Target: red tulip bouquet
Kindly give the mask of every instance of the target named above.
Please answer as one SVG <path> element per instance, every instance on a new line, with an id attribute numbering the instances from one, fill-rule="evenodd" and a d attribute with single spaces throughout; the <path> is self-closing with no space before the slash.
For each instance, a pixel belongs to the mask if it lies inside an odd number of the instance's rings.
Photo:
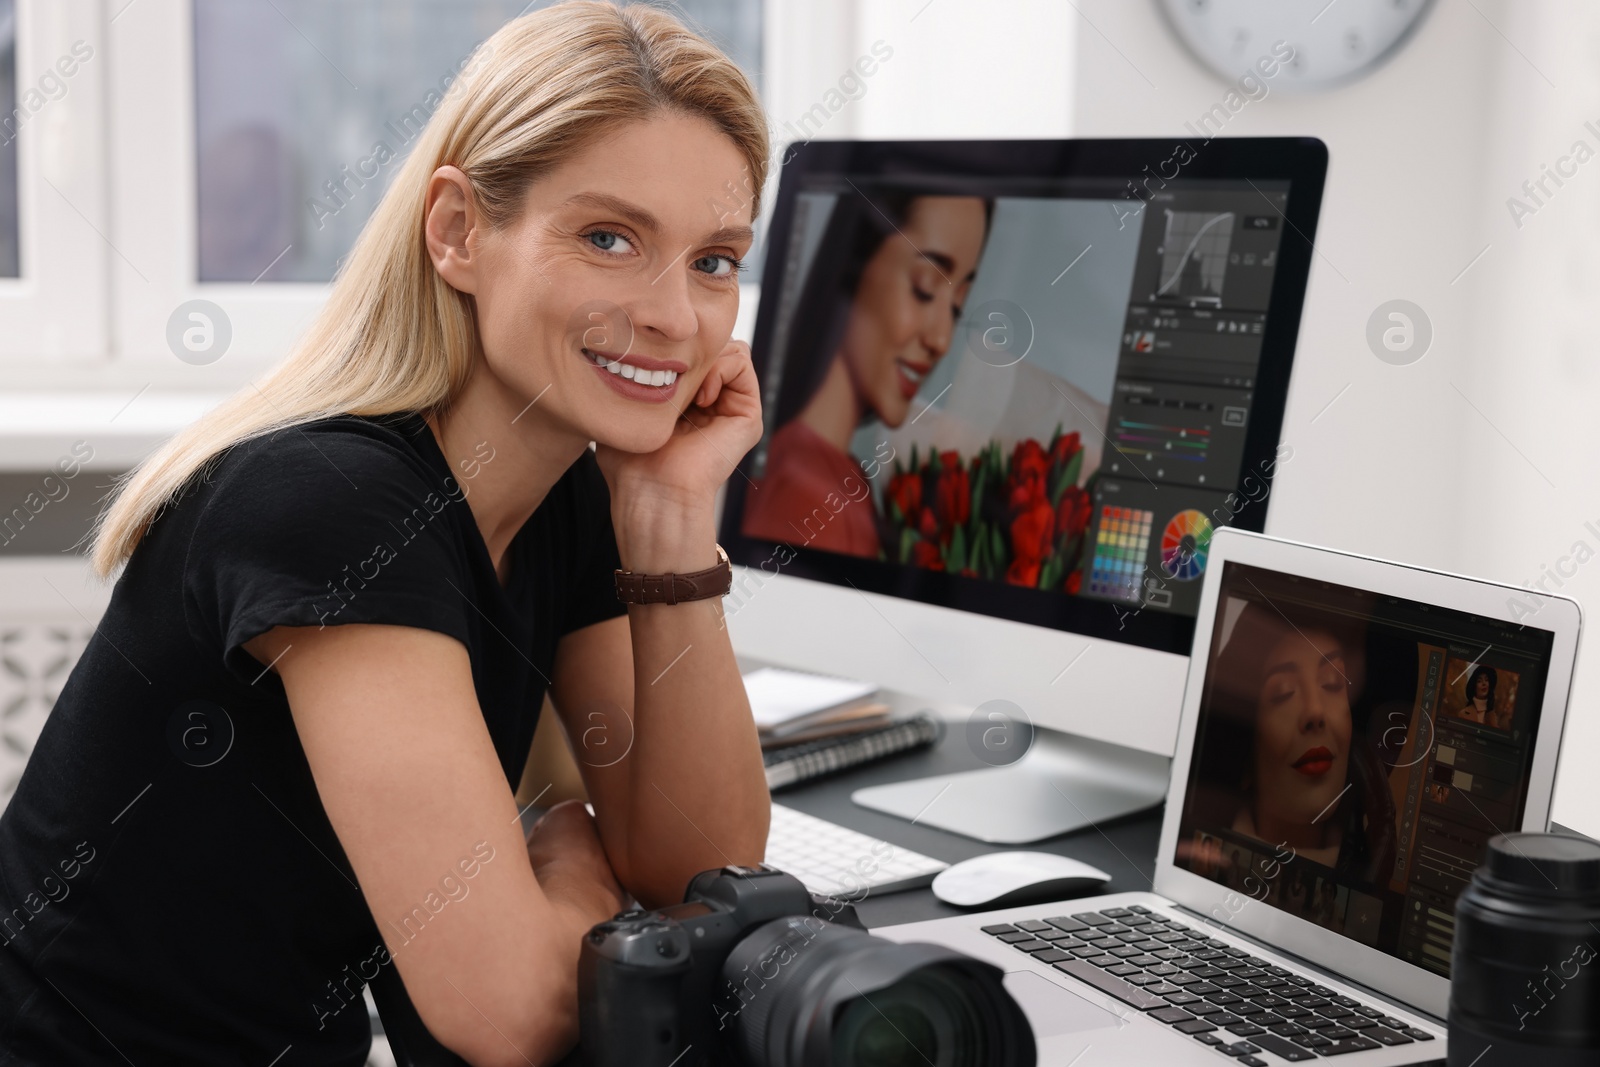
<path id="1" fill-rule="evenodd" d="M 994 441 L 964 464 L 958 452 L 929 450 L 921 459 L 913 446 L 906 468 L 897 459 L 885 493 L 885 557 L 903 563 L 1035 588 L 1076 593 L 1081 581 L 1091 509 L 1089 488 L 1078 484 L 1084 457 L 1079 433 L 1063 434 L 1058 426 L 1047 448 L 1031 438 L 1018 442 L 1008 458 Z"/>

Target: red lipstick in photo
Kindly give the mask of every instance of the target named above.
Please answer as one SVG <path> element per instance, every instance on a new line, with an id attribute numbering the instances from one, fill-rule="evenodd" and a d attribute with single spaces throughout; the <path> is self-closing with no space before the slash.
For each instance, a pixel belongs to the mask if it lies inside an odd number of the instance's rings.
<path id="1" fill-rule="evenodd" d="M 1304 753 L 1292 764 L 1293 768 L 1305 775 L 1312 777 L 1319 776 L 1331 769 L 1334 757 L 1332 752 L 1327 748 L 1319 746 L 1308 750 Z"/>
<path id="2" fill-rule="evenodd" d="M 916 394 L 925 378 L 933 369 L 931 364 L 914 364 L 902 359 L 896 359 L 896 365 L 897 375 L 900 388 L 903 397 L 908 400 Z"/>

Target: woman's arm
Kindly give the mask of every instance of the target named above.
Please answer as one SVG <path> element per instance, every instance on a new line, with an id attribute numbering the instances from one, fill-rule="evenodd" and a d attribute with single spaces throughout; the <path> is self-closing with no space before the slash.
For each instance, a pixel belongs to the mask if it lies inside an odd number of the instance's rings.
<path id="1" fill-rule="evenodd" d="M 771 809 L 757 735 L 718 600 L 697 600 L 676 604 L 629 605 L 626 625 L 618 618 L 568 634 L 559 645 L 551 692 L 580 760 L 608 855 L 623 884 L 648 906 L 680 901 L 690 876 L 703 869 L 730 864 L 756 864 L 764 855 Z M 651 453 L 628 453 L 601 445 L 595 455 L 610 488 L 612 524 L 623 569 L 647 573 L 690 573 L 716 564 L 714 495 L 761 433 L 759 390 L 747 345 L 730 341 L 699 386 L 666 445 Z M 609 733 L 609 741 L 632 740 L 619 759 L 614 746 L 599 754 L 592 741 Z M 594 714 L 616 720 L 608 731 L 594 733 Z"/>
<path id="2" fill-rule="evenodd" d="M 619 892 L 585 814 L 577 806 L 555 809 L 528 840 L 477 703 L 466 649 L 442 633 L 407 627 L 353 624 L 325 628 L 280 626 L 245 643 L 247 652 L 279 673 L 319 794 L 418 1015 L 438 1041 L 474 1065 L 549 1063 L 576 1041 L 576 963 L 582 934 L 620 908 Z"/>
<path id="3" fill-rule="evenodd" d="M 627 618 L 616 618 L 567 634 L 558 647 L 552 682 L 552 699 L 571 740 L 611 862 L 621 883 L 648 907 L 680 901 L 690 878 L 700 871 L 729 864 L 754 865 L 763 860 L 771 808 L 757 734 L 717 599 L 681 603 L 630 606 Z M 716 562 L 713 548 L 711 563 L 694 564 L 692 556 L 658 569 L 685 572 Z M 624 553 L 624 565 L 636 570 L 656 570 L 654 565 L 630 565 Z"/>

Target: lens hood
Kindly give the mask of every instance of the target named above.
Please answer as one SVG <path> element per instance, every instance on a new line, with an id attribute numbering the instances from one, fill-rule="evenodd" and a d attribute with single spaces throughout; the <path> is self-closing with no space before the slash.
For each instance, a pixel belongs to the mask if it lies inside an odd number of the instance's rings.
<path id="1" fill-rule="evenodd" d="M 1035 1067 L 1037 1053 L 1030 1022 L 1003 985 L 1001 969 L 946 947 L 921 943 L 899 944 L 806 915 L 776 919 L 756 928 L 733 949 L 725 963 L 722 976 L 739 1001 L 730 1021 L 736 1030 L 732 1043 L 743 1063 L 765 1067 L 871 1067 L 905 1060 L 942 1067 Z"/>

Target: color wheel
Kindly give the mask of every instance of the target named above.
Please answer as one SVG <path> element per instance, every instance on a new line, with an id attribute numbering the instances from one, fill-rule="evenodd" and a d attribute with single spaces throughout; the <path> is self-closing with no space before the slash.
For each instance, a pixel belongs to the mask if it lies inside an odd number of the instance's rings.
<path id="1" fill-rule="evenodd" d="M 1164 571 L 1176 580 L 1188 581 L 1199 577 L 1204 571 L 1213 530 L 1212 525 L 1203 512 L 1192 508 L 1176 514 L 1166 525 L 1161 536 L 1160 553 Z"/>

